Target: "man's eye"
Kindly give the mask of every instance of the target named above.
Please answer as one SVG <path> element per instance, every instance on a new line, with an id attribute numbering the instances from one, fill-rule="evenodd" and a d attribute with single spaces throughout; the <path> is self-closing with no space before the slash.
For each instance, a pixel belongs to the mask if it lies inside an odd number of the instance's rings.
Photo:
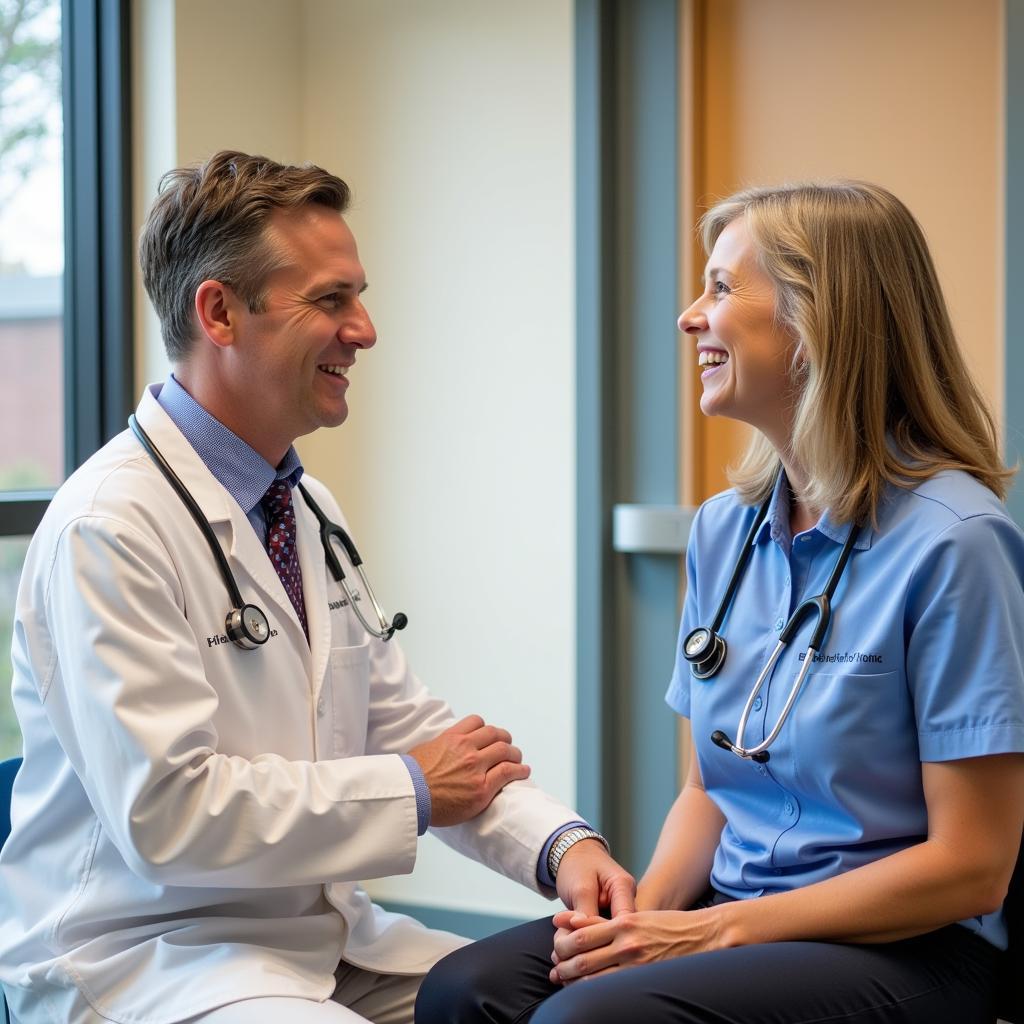
<path id="1" fill-rule="evenodd" d="M 341 305 L 342 301 L 342 297 L 340 293 L 336 292 L 323 296 L 318 299 L 318 303 L 328 308 L 334 309 Z"/>

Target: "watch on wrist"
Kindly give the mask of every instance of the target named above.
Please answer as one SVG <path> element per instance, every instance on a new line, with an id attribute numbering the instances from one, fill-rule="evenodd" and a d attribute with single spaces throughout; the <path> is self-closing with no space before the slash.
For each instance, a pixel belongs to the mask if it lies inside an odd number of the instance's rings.
<path id="1" fill-rule="evenodd" d="M 547 862 L 548 870 L 552 879 L 556 879 L 559 865 L 565 853 L 577 843 L 586 839 L 596 839 L 604 846 L 605 850 L 610 852 L 610 848 L 606 839 L 598 832 L 588 827 L 577 826 L 568 829 L 562 833 L 550 849 Z"/>

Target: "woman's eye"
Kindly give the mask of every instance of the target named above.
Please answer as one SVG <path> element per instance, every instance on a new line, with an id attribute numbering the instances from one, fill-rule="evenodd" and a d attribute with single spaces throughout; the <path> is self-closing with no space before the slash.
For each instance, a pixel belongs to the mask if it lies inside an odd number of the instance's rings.
<path id="1" fill-rule="evenodd" d="M 729 287 L 722 281 L 716 281 L 713 285 L 713 293 L 717 296 L 725 295 L 729 293 Z"/>

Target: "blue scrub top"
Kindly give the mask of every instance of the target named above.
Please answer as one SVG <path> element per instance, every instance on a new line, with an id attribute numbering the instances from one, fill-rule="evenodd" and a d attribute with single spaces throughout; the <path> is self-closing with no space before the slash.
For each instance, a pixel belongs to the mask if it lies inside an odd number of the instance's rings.
<path id="1" fill-rule="evenodd" d="M 719 674 L 703 682 L 693 677 L 682 654 L 682 641 L 695 626 L 710 624 L 756 511 L 728 491 L 705 502 L 694 519 L 687 557 L 687 591 L 673 676 L 666 698 L 672 708 L 690 720 L 705 789 L 726 818 L 710 879 L 717 890 L 740 899 L 786 891 L 834 876 L 922 841 L 928 830 L 920 763 L 1024 750 L 1024 537 L 991 491 L 965 473 L 948 470 L 910 490 L 890 487 L 879 511 L 878 529 L 863 528 L 834 598 L 832 624 L 794 708 L 762 766 L 711 744 L 710 733 L 721 728 L 735 743 L 739 715 L 789 616 L 804 599 L 822 592 L 850 528 L 834 526 L 826 512 L 814 528 L 790 538 L 788 488 L 781 473 L 740 587 L 720 632 L 729 646 Z M 777 662 L 750 714 L 742 744 L 753 747 L 771 732 L 805 656 L 813 619 L 805 625 Z M 1007 944 L 1002 912 L 960 922 L 1002 949 Z"/>

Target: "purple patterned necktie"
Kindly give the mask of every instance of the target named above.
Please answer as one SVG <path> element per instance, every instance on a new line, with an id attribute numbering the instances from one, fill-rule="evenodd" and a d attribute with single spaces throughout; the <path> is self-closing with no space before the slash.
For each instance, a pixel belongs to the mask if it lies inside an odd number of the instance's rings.
<path id="1" fill-rule="evenodd" d="M 309 635 L 302 588 L 302 580 L 296 541 L 296 521 L 292 501 L 291 487 L 286 480 L 273 482 L 261 500 L 267 518 L 267 552 L 288 596 L 292 603 L 308 640 Z"/>

